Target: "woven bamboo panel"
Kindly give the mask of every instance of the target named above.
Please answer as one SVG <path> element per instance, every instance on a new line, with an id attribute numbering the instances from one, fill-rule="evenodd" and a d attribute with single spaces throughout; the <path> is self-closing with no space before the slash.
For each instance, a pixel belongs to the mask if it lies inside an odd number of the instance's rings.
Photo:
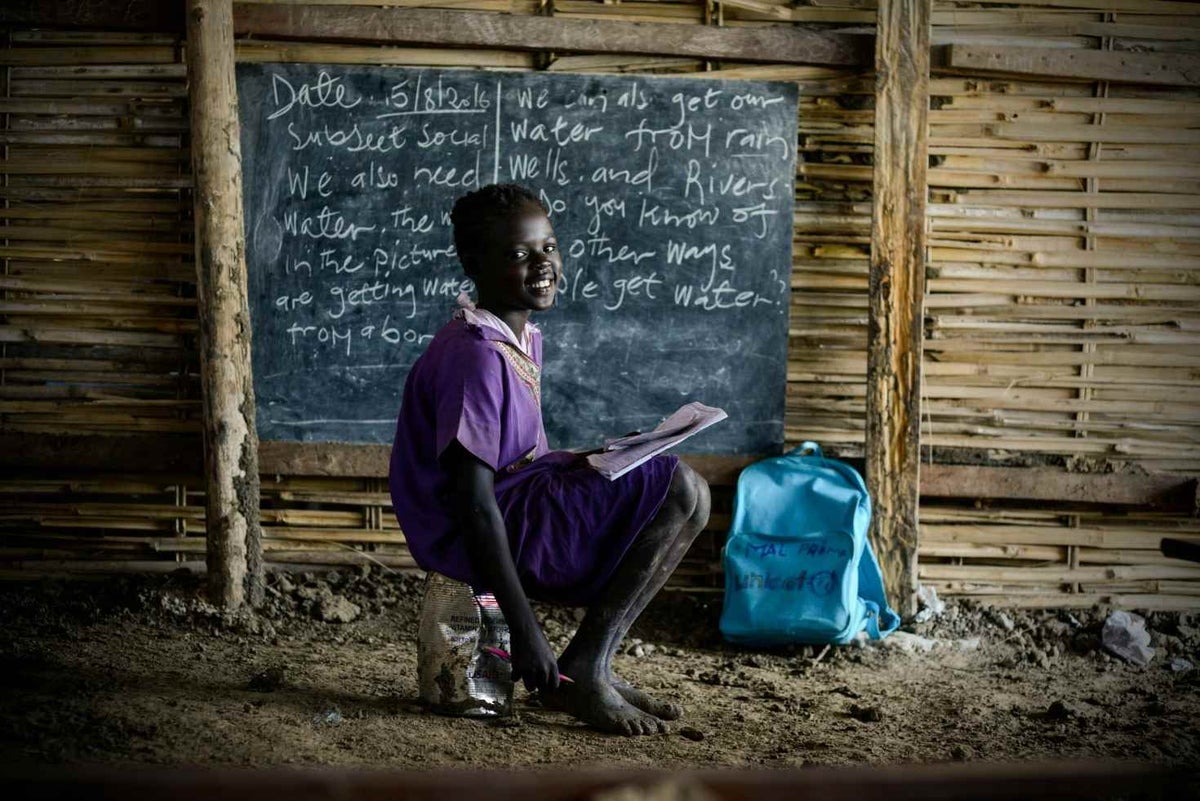
<path id="1" fill-rule="evenodd" d="M 4 430 L 53 434 L 198 431 L 199 389 L 195 377 L 195 278 L 191 261 L 189 175 L 184 73 L 177 40 L 148 34 L 56 34 L 48 32 L 14 32 L 0 62 L 5 65 L 0 112 L 3 116 L 0 200 L 0 235 L 0 422 Z"/>
<path id="2" fill-rule="evenodd" d="M 1075 510 L 928 506 L 922 507 L 920 580 L 944 594 L 968 596 L 982 602 L 1024 606 L 1089 606 L 1095 603 L 1151 609 L 1194 609 L 1200 606 L 1200 565 L 1167 558 L 1159 552 L 1159 542 L 1164 535 L 1200 542 L 1200 524 L 1196 520 L 1138 511 L 1118 516 Z"/>
<path id="3" fill-rule="evenodd" d="M 930 458 L 941 462 L 970 452 L 998 463 L 1059 463 L 1072 469 L 1200 471 L 1200 358 L 1196 331 L 1200 313 L 1196 267 L 1200 266 L 1198 91 L 1122 84 L 1000 79 L 934 72 L 930 105 L 930 199 L 922 437 Z M 871 104 L 868 88 L 857 98 L 847 90 L 801 113 L 800 168 L 788 406 L 790 439 L 811 436 L 850 456 L 861 450 L 865 391 L 866 288 L 869 261 Z M 972 522 L 956 528 L 940 521 L 962 511 L 923 502 L 919 577 L 940 591 L 986 601 L 1040 606 L 1106 603 L 1169 608 L 1200 608 L 1194 569 L 1158 555 L 1159 538 L 1195 534 L 1194 519 L 1162 517 L 1089 519 L 1068 508 L 1044 511 L 1038 538 L 1028 540 L 1023 509 L 991 509 L 986 529 Z M 1011 4 L 935 2 L 933 43 L 1162 50 L 1193 48 L 1200 23 L 1200 5 L 1063 1 Z M 1082 525 L 1105 535 L 1091 540 L 1076 535 Z M 862 4 L 827 0 L 823 9 Z"/>
<path id="4" fill-rule="evenodd" d="M 1140 468 L 1200 472 L 1200 349 L 1196 348 L 1200 254 L 1200 101 L 1194 88 L 1165 89 L 1114 83 L 995 78 L 937 72 L 931 90 L 930 228 L 923 436 L 931 459 L 988 458 L 999 463 L 1058 463 L 1076 469 Z M 185 80 L 179 40 L 147 34 L 13 32 L 2 55 L 3 245 L 0 285 L 0 431 L 139 434 L 199 431 Z M 593 72 L 648 72 L 795 81 L 801 94 L 786 432 L 789 443 L 814 438 L 844 457 L 862 454 L 874 79 L 872 74 L 813 67 L 732 64 L 663 57 L 353 46 L 257 40 L 238 42 L 238 59 Z M 1117 517 L 1076 509 L 923 505 L 920 579 L 943 592 L 998 603 L 1048 606 L 1114 603 L 1153 608 L 1200 607 L 1200 572 L 1156 552 L 1161 535 L 1200 537 L 1195 520 L 1132 511 Z M 0 480 L 0 572 L 164 570 L 203 565 L 203 489 L 199 465 L 180 476 L 88 475 L 71 470 Z M 1195 47 L 1200 5 L 1137 0 L 934 3 L 934 44 L 1169 50 Z M 374 563 L 396 570 L 413 566 L 379 478 L 263 477 L 266 562 L 284 566 Z M 840 25 L 870 31 L 875 9 L 864 0 L 750 0 L 604 3 L 592 0 L 372 0 L 364 5 L 401 5 L 682 25 Z M 729 487 L 716 488 L 714 520 L 672 579 L 672 586 L 719 590 L 720 549 L 730 513 Z"/>
<path id="5" fill-rule="evenodd" d="M 70 474 L 65 468 L 61 475 L 5 480 L 0 485 L 0 577 L 49 572 L 136 572 L 204 569 L 204 498 L 200 476 Z M 282 568 L 310 565 L 366 565 L 395 570 L 416 568 L 392 511 L 384 479 L 279 477 L 273 480 L 264 477 L 261 495 L 264 555 L 267 565 Z M 716 488 L 712 522 L 672 581 L 672 587 L 720 587 L 720 546 L 729 521 L 729 488 Z"/>
<path id="6" fill-rule="evenodd" d="M 1200 225 L 1200 87 L 1169 88 L 1123 83 L 1013 79 L 935 73 L 931 88 L 929 254 L 922 439 L 938 454 L 952 448 L 985 447 L 995 459 L 1049 460 L 1076 469 L 1200 472 Z M 1160 537 L 1200 535 L 1195 519 L 1135 513 L 1107 517 L 1077 510 L 969 509 L 924 506 L 922 511 L 920 580 L 945 593 L 1019 605 L 1088 605 L 1095 602 L 1146 608 L 1199 608 L 1197 566 L 1159 555 Z M 1048 0 L 1042 3 L 982 4 L 935 3 L 935 41 L 1110 50 L 1169 51 L 1193 48 L 1200 29 L 1200 6 L 1182 3 Z"/>

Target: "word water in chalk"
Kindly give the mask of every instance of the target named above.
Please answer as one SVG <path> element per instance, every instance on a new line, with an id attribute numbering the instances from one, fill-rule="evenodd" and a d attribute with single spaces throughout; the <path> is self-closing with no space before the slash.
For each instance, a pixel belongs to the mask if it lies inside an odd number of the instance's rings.
<path id="1" fill-rule="evenodd" d="M 579 76 L 288 64 L 242 64 L 238 70 L 258 430 L 263 439 L 389 442 L 406 372 L 451 314 L 458 293 L 472 289 L 459 264 L 449 217 L 455 198 L 492 182 L 517 182 L 536 190 L 550 213 L 565 261 L 555 309 L 536 319 L 545 334 L 543 403 L 548 435 L 556 448 L 596 444 L 606 435 L 653 427 L 662 416 L 692 398 L 727 409 L 730 421 L 695 443 L 700 450 L 762 452 L 777 448 L 782 439 L 797 103 L 794 85 L 668 78 Z"/>

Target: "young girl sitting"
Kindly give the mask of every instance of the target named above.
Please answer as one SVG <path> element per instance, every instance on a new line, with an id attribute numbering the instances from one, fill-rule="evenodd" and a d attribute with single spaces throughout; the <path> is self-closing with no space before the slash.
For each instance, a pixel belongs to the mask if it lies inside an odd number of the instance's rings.
<path id="1" fill-rule="evenodd" d="M 477 288 L 478 304 L 460 309 L 437 334 L 412 369 L 406 382 L 391 459 L 390 488 L 395 511 L 418 565 L 494 594 L 510 627 L 513 677 L 538 692 L 544 702 L 604 731 L 635 735 L 667 731 L 663 721 L 680 717 L 679 706 L 652 698 L 613 675 L 610 661 L 632 624 L 674 570 L 709 516 L 707 483 L 673 455 L 659 456 L 612 482 L 604 478 L 575 453 L 549 451 L 540 413 L 541 334 L 529 320 L 531 312 L 551 309 L 564 265 L 554 232 L 539 198 L 521 186 L 491 185 L 458 199 L 452 213 L 455 242 L 462 266 Z M 557 661 L 531 608 L 530 599 L 588 607 L 576 634 Z M 574 681 L 559 684 L 560 671 Z"/>

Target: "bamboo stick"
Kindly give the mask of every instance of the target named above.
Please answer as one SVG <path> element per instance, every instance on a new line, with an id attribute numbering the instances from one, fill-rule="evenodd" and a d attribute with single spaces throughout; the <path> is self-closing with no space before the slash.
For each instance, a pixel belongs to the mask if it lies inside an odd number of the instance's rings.
<path id="1" fill-rule="evenodd" d="M 1076 582 L 1098 585 L 1128 581 L 1171 579 L 1200 579 L 1200 567 L 1165 565 L 1112 565 L 1074 568 L 1057 566 L 1014 567 L 981 565 L 950 565 L 926 563 L 919 566 L 919 574 L 922 579 L 949 581 L 985 581 L 1009 584 Z"/>
<path id="2" fill-rule="evenodd" d="M 1173 195 L 1150 193 L 1086 193 L 1009 190 L 973 190 L 954 193 L 955 203 L 988 206 L 1041 206 L 1057 208 L 1140 209 L 1162 208 L 1171 210 L 1200 208 L 1200 195 Z"/>
<path id="3" fill-rule="evenodd" d="M 186 86 L 179 81 L 142 79 L 137 76 L 114 75 L 112 80 L 77 79 L 72 77 L 47 76 L 14 81 L 11 90 L 11 97 L 63 97 L 67 98 L 131 96 L 143 99 L 154 98 L 166 99 L 186 97 Z M 164 78 L 176 77 L 164 74 Z M 163 65 L 165 70 L 170 65 Z"/>
<path id="4" fill-rule="evenodd" d="M 1130 15 L 1153 14 L 1192 16 L 1200 14 L 1200 10 L 1194 4 L 1177 0 L 972 0 L 973 4 L 982 6 L 999 5 L 1022 7 L 1026 6 L 1079 9 L 1091 11 L 1118 11 Z"/>
<path id="5" fill-rule="evenodd" d="M 410 556 L 372 552 L 346 551 L 314 554 L 308 551 L 274 551 L 270 554 L 272 562 L 288 564 L 341 565 L 366 565 L 381 564 L 390 568 L 416 569 L 416 562 Z"/>
<path id="6" fill-rule="evenodd" d="M 118 64 L 145 63 L 163 64 L 176 62 L 176 52 L 172 44 L 157 46 L 113 46 L 91 47 L 25 47 L 0 50 L 0 65 L 10 66 L 25 65 L 57 65 L 62 66 L 88 64 L 114 63 Z"/>
<path id="7" fill-rule="evenodd" d="M 39 86 L 41 81 L 62 79 L 77 81 L 79 85 L 94 88 L 85 81 L 104 79 L 183 79 L 187 73 L 183 63 L 164 63 L 162 64 L 131 64 L 52 66 L 14 66 L 10 68 L 13 83 L 19 85 L 33 84 Z M 137 92 L 118 93 L 110 91 L 109 95 L 120 94 L 141 95 Z M 164 83 L 155 83 L 154 86 L 161 87 L 169 85 Z"/>
<path id="8" fill-rule="evenodd" d="M 980 586 L 959 582 L 929 582 L 932 586 L 944 595 L 969 595 L 974 602 L 987 606 L 1014 608 L 1086 608 L 1100 605 L 1124 609 L 1158 611 L 1188 611 L 1195 608 L 1196 601 L 1195 597 L 1158 594 L 1134 594 L 1046 592 L 1014 593 L 1012 588 L 984 585 Z"/>
<path id="9" fill-rule="evenodd" d="M 177 35 L 151 30 L 80 30 L 60 29 L 47 26 L 42 28 L 32 29 L 16 29 L 10 33 L 12 42 L 21 43 L 33 42 L 78 45 L 84 43 L 113 46 L 132 43 L 143 44 L 172 44 L 177 42 Z"/>
<path id="10" fill-rule="evenodd" d="M 73 574 L 79 573 L 86 574 L 121 574 L 170 573 L 183 569 L 202 575 L 206 572 L 204 561 L 147 560 L 40 559 L 36 560 L 0 560 L 0 574 L 6 577 L 26 580 L 31 576 Z"/>
<path id="11" fill-rule="evenodd" d="M 1066 554 L 1066 547 L 1048 546 L 994 545 L 970 543 L 935 543 L 921 543 L 919 547 L 919 557 L 923 560 L 927 558 L 979 558 L 1038 561 L 1064 561 Z"/>

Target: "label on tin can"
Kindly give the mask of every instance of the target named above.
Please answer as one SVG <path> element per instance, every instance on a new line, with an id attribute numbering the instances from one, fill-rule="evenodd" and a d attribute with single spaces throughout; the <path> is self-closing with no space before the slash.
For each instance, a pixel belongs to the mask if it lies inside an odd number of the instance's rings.
<path id="1" fill-rule="evenodd" d="M 469 716 L 504 716 L 512 714 L 513 684 L 510 664 L 483 649 L 487 647 L 508 651 L 510 647 L 508 626 L 494 597 L 489 593 L 476 595 L 468 584 L 431 572 L 427 575 L 418 631 L 418 682 L 420 699 L 435 711 L 446 714 Z"/>

